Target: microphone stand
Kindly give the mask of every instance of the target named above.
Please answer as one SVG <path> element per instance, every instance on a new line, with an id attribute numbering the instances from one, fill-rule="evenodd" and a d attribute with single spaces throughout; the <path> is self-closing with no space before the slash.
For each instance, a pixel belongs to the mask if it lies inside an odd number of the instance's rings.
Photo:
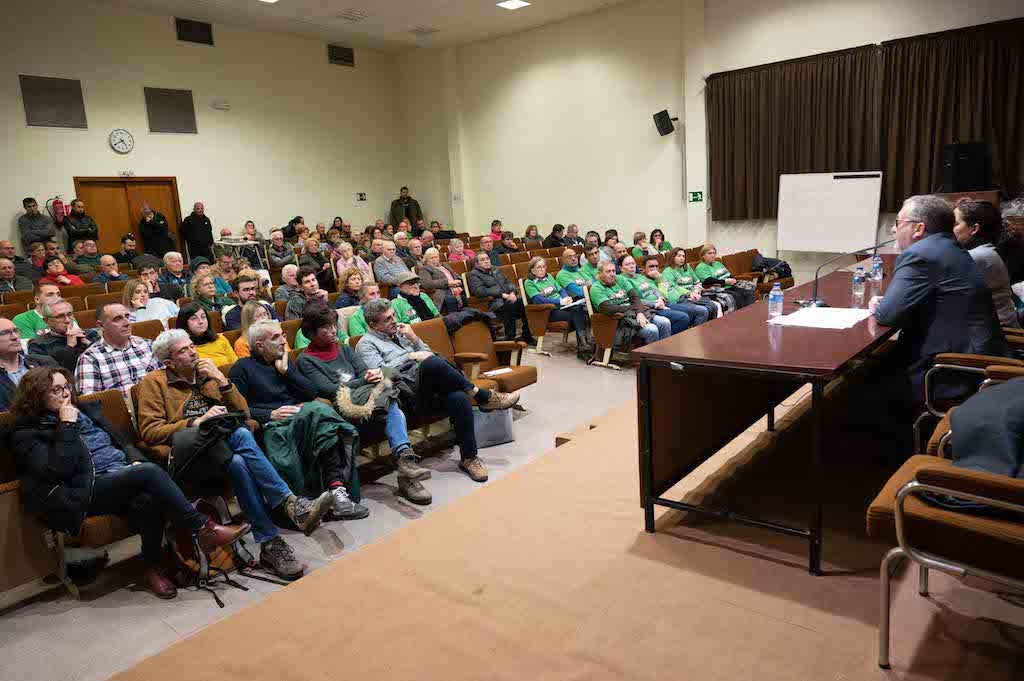
<path id="1" fill-rule="evenodd" d="M 863 248 L 856 251 L 841 254 L 822 263 L 816 270 L 811 299 L 800 303 L 802 307 L 829 307 L 829 304 L 822 300 L 818 299 L 818 285 L 820 272 L 823 267 L 844 257 L 854 255 L 865 254 L 868 252 L 877 252 L 878 248 L 894 243 L 896 238 L 883 242 L 879 243 L 873 246 Z"/>

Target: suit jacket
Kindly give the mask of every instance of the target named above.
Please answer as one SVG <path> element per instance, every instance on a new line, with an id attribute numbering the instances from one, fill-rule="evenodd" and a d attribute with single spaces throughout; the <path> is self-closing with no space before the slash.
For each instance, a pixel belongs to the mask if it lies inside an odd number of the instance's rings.
<path id="1" fill-rule="evenodd" d="M 874 315 L 880 323 L 901 328 L 899 341 L 902 359 L 906 361 L 914 394 L 919 401 L 924 398 L 924 375 L 933 363 L 935 355 L 947 352 L 1004 356 L 1007 351 L 1006 340 L 1000 327 L 989 292 L 980 272 L 968 252 L 958 244 L 952 233 L 929 235 L 913 244 L 898 256 L 891 283 Z M 963 394 L 972 382 L 950 377 L 937 386 L 936 397 L 949 398 Z"/>
<path id="2" fill-rule="evenodd" d="M 1024 478 L 1024 400 L 1024 378 L 1019 378 L 987 388 L 971 397 L 951 413 L 951 423 L 954 466 L 1017 478 Z"/>

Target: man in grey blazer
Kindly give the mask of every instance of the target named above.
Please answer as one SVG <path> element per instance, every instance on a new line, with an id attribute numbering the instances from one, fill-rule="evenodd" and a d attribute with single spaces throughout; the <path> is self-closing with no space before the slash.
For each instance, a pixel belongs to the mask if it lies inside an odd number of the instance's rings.
<path id="1" fill-rule="evenodd" d="M 900 328 L 899 351 L 893 358 L 902 364 L 909 376 L 914 399 L 919 402 L 924 399 L 924 376 L 938 353 L 960 353 L 1006 356 L 1007 345 L 985 283 L 971 256 L 956 241 L 953 231 L 955 221 L 952 207 L 940 196 L 921 195 L 907 199 L 899 212 L 894 230 L 901 253 L 897 259 L 891 282 L 883 298 L 876 296 L 869 301 L 869 308 L 879 323 Z M 972 387 L 970 380 L 951 374 L 936 387 L 935 398 L 946 399 L 962 395 Z"/>

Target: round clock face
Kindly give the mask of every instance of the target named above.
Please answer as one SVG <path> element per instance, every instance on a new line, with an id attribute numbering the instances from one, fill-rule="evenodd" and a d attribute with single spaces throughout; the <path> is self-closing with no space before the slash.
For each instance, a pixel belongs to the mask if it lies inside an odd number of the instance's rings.
<path id="1" fill-rule="evenodd" d="M 110 147 L 116 152 L 122 154 L 126 154 L 132 151 L 134 147 L 134 139 L 131 133 L 124 129 L 115 129 L 110 133 L 109 140 Z"/>

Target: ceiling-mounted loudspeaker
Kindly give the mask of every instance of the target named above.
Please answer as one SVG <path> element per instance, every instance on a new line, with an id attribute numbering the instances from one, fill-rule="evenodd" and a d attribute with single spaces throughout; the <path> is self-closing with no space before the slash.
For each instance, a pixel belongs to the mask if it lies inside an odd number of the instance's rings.
<path id="1" fill-rule="evenodd" d="M 663 110 L 653 115 L 654 122 L 660 135 L 664 136 L 674 132 L 675 128 L 672 121 L 678 121 L 678 117 L 671 117 L 667 110 Z"/>

